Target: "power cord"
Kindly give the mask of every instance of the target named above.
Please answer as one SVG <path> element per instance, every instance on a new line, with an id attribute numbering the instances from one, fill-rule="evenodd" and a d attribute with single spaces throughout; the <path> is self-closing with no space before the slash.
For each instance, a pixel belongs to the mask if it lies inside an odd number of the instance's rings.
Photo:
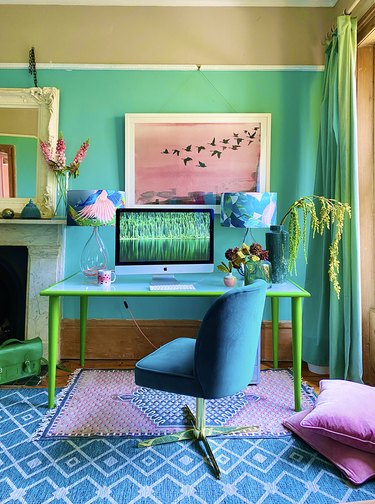
<path id="1" fill-rule="evenodd" d="M 125 307 L 129 312 L 134 323 L 140 333 L 154 349 L 158 349 L 157 348 L 149 339 L 142 330 L 136 320 L 132 313 L 126 300 L 123 301 Z"/>

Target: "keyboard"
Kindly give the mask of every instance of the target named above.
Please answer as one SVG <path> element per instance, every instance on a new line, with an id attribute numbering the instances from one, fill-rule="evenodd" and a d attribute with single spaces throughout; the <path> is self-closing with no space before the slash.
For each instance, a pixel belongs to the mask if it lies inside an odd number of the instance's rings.
<path id="1" fill-rule="evenodd" d="M 195 290 L 195 286 L 192 284 L 169 284 L 171 285 L 165 284 L 153 284 L 155 285 L 150 285 L 150 290 L 153 291 L 182 291 Z"/>

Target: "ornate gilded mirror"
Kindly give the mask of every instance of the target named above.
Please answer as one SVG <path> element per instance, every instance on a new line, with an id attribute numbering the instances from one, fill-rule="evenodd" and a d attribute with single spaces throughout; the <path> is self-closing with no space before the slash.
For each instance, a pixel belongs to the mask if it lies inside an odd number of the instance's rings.
<path id="1" fill-rule="evenodd" d="M 39 145 L 39 140 L 49 141 L 55 146 L 58 136 L 58 124 L 59 90 L 55 88 L 0 88 L 0 212 L 5 208 L 12 208 L 18 215 L 31 197 L 40 210 L 43 218 L 51 217 L 55 206 L 56 192 L 56 180 L 54 174 L 49 171 L 44 161 Z"/>

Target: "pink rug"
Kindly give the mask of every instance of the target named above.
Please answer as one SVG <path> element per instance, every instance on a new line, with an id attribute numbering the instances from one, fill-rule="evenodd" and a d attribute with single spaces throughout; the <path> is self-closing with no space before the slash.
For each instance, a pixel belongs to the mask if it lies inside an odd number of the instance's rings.
<path id="1" fill-rule="evenodd" d="M 106 436 L 147 437 L 169 434 L 184 429 L 187 423 L 182 407 L 186 404 L 195 412 L 195 398 L 162 392 L 136 386 L 134 380 L 134 371 L 122 370 L 108 370 L 78 369 L 71 377 L 68 386 L 60 392 L 56 401 L 57 406 L 45 414 L 39 427 L 33 436 L 34 440 L 76 437 L 102 437 Z M 294 414 L 293 376 L 289 370 L 265 370 L 260 372 L 260 384 L 247 387 L 244 391 L 233 396 L 221 399 L 206 401 L 207 426 L 234 426 L 257 425 L 261 429 L 255 433 L 240 432 L 231 436 L 258 438 L 287 436 L 291 433 L 283 427 L 282 422 Z M 310 387 L 302 385 L 302 409 L 310 408 L 314 404 L 316 396 Z"/>

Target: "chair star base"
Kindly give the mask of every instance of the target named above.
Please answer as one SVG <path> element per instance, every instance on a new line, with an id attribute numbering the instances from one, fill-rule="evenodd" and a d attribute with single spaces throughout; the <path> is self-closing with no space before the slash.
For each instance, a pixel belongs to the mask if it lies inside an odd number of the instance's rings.
<path id="1" fill-rule="evenodd" d="M 252 432 L 258 432 L 260 427 L 254 426 L 228 427 L 206 427 L 205 423 L 206 417 L 205 400 L 202 398 L 196 398 L 196 417 L 187 405 L 184 406 L 192 423 L 193 427 L 176 433 L 145 440 L 138 443 L 138 447 L 148 447 L 156 445 L 187 440 L 202 441 L 204 445 L 214 470 L 217 479 L 221 479 L 221 472 L 214 455 L 208 442 L 207 437 L 233 433 L 246 430 Z"/>

